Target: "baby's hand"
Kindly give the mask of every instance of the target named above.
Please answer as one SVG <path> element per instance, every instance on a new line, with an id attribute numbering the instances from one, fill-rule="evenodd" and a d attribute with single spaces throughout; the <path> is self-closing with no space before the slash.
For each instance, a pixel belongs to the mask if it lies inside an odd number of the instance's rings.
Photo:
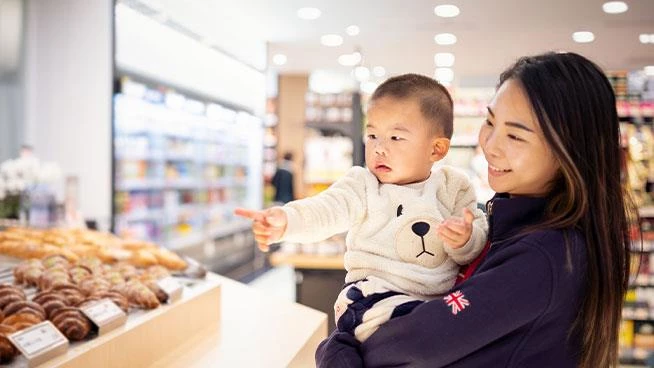
<path id="1" fill-rule="evenodd" d="M 472 223 L 474 219 L 474 215 L 468 208 L 464 208 L 463 218 L 457 217 L 452 217 L 443 221 L 438 228 L 438 233 L 443 241 L 450 247 L 456 249 L 465 245 L 471 237 L 472 231 Z"/>
<path id="2" fill-rule="evenodd" d="M 286 230 L 287 222 L 287 217 L 285 212 L 279 207 L 271 207 L 271 208 L 259 211 L 251 210 L 240 208 L 236 208 L 234 212 L 237 215 L 253 220 L 253 230 L 259 249 L 265 252 L 269 251 L 269 245 L 279 240 Z"/>

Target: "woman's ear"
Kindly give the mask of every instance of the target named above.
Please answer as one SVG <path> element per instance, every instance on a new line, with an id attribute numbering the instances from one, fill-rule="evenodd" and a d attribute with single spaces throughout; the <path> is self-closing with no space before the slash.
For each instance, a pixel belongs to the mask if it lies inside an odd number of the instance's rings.
<path id="1" fill-rule="evenodd" d="M 437 137 L 432 140 L 432 149 L 431 153 L 430 158 L 432 162 L 436 162 L 442 159 L 446 155 L 449 150 L 450 144 L 450 139 L 442 137 Z"/>

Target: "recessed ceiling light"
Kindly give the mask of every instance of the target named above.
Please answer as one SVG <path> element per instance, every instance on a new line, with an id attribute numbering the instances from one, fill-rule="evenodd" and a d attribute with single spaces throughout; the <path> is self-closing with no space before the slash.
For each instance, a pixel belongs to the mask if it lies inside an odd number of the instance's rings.
<path id="1" fill-rule="evenodd" d="M 602 7 L 603 11 L 609 14 L 617 14 L 625 12 L 628 10 L 628 6 L 625 2 L 619 1 L 611 1 L 603 4 Z"/>
<path id="2" fill-rule="evenodd" d="M 654 65 L 644 66 L 644 70 L 647 76 L 654 76 Z"/>
<path id="3" fill-rule="evenodd" d="M 342 36 L 335 34 L 326 34 L 328 35 L 323 35 L 321 38 L 321 43 L 325 46 L 334 47 L 339 46 L 343 43 L 343 39 Z"/>
<path id="4" fill-rule="evenodd" d="M 573 40 L 578 43 L 589 43 L 594 41 L 595 37 L 593 33 L 588 31 L 581 31 L 577 32 L 574 32 L 572 36 Z"/>
<path id="5" fill-rule="evenodd" d="M 648 34 L 640 34 L 639 37 L 639 41 L 644 44 L 646 44 L 650 42 L 650 35 Z"/>
<path id="6" fill-rule="evenodd" d="M 451 45 L 456 43 L 457 39 L 455 35 L 450 33 L 440 33 L 442 34 L 437 34 L 434 38 L 435 42 L 439 45 Z"/>
<path id="7" fill-rule="evenodd" d="M 455 17 L 460 14 L 460 11 L 458 7 L 454 5 L 447 4 L 445 5 L 439 5 L 434 8 L 434 12 L 437 16 L 445 18 Z"/>
<path id="8" fill-rule="evenodd" d="M 346 28 L 346 33 L 351 36 L 355 36 L 359 34 L 360 32 L 360 28 L 357 26 L 355 25 L 351 25 Z"/>
<path id="9" fill-rule="evenodd" d="M 310 7 L 306 7 L 304 8 L 300 8 L 297 12 L 297 16 L 302 19 L 307 20 L 314 20 L 320 17 L 321 15 L 321 11 L 317 8 Z"/>
<path id="10" fill-rule="evenodd" d="M 282 65 L 286 64 L 287 60 L 287 56 L 283 54 L 275 54 L 272 59 L 273 63 L 276 65 Z"/>
<path id="11" fill-rule="evenodd" d="M 344 66 L 353 66 L 358 64 L 361 60 L 361 54 L 357 52 L 355 52 L 351 54 L 344 54 L 338 57 L 338 63 Z"/>
<path id="12" fill-rule="evenodd" d="M 451 82 L 454 78 L 454 73 L 452 69 L 450 68 L 437 68 L 433 77 L 437 80 L 442 83 L 445 82 Z"/>
<path id="13" fill-rule="evenodd" d="M 386 71 L 384 67 L 380 66 L 375 66 L 373 69 L 373 75 L 377 77 L 383 77 L 385 74 L 386 76 Z"/>
<path id="14" fill-rule="evenodd" d="M 453 66 L 455 61 L 455 57 L 454 54 L 450 53 L 436 53 L 434 59 L 435 63 L 437 67 L 449 67 Z"/>

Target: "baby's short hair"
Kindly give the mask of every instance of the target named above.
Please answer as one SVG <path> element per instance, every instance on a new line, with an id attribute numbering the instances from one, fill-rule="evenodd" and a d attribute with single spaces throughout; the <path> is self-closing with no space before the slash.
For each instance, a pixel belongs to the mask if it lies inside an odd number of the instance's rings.
<path id="1" fill-rule="evenodd" d="M 448 139 L 452 137 L 453 129 L 453 101 L 449 93 L 445 87 L 435 80 L 426 76 L 411 73 L 397 76 L 388 79 L 378 86 L 372 95 L 370 101 L 372 102 L 383 97 L 389 97 L 399 99 L 404 99 L 415 98 L 420 106 L 421 113 L 437 127 L 435 131 L 439 131 Z"/>

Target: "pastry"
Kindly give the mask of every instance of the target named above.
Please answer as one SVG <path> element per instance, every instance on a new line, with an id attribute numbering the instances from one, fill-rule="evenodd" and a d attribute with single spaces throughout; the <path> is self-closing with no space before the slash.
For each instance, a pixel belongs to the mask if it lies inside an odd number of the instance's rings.
<path id="1" fill-rule="evenodd" d="M 67 258 L 60 254 L 56 254 L 45 257 L 42 261 L 43 266 L 48 269 L 59 265 L 65 267 L 63 268 L 68 268 L 70 264 L 70 263 Z"/>
<path id="2" fill-rule="evenodd" d="M 158 307 L 160 303 L 157 297 L 149 288 L 139 281 L 135 280 L 131 280 L 124 285 L 115 288 L 119 292 L 129 300 L 130 304 L 143 309 L 153 309 Z"/>
<path id="3" fill-rule="evenodd" d="M 127 313 L 129 309 L 129 302 L 127 298 L 119 292 L 115 291 L 104 291 L 106 292 L 97 293 L 93 294 L 90 298 L 94 298 L 101 299 L 106 298 L 111 300 L 120 308 Z"/>
<path id="4" fill-rule="evenodd" d="M 52 323 L 70 340 L 74 341 L 78 341 L 83 339 L 90 333 L 92 326 L 89 320 L 78 308 L 72 307 L 64 307 L 55 311 L 51 319 Z"/>
<path id="5" fill-rule="evenodd" d="M 26 313 L 20 312 L 22 313 L 17 313 L 6 318 L 5 319 L 2 324 L 7 325 L 13 327 L 18 331 L 30 326 L 37 324 L 45 320 L 34 314 L 30 313 Z"/>
<path id="6" fill-rule="evenodd" d="M 92 275 L 93 274 L 92 270 L 88 267 L 80 264 L 74 266 L 69 269 L 69 274 L 71 279 L 74 284 L 77 284 L 82 280 Z"/>
<path id="7" fill-rule="evenodd" d="M 53 286 L 50 290 L 56 293 L 63 295 L 66 299 L 69 305 L 75 306 L 82 302 L 85 298 L 83 293 L 79 287 L 75 285 L 69 284 L 61 284 Z"/>
<path id="8" fill-rule="evenodd" d="M 25 295 L 23 291 L 13 286 L 9 286 L 5 284 L 0 287 L 0 308 L 4 309 L 8 305 L 12 303 L 21 301 L 25 301 L 26 299 Z"/>
<path id="9" fill-rule="evenodd" d="M 78 285 L 84 295 L 90 295 L 94 293 L 99 292 L 108 291 L 111 287 L 111 283 L 103 278 L 94 276 L 81 280 Z"/>
<path id="10" fill-rule="evenodd" d="M 54 312 L 58 309 L 64 307 L 70 306 L 66 297 L 62 294 L 57 292 L 51 291 L 45 291 L 41 292 L 34 296 L 33 301 L 41 305 L 45 311 L 48 318 L 51 318 Z"/>
<path id="11" fill-rule="evenodd" d="M 14 279 L 17 284 L 30 284 L 29 280 L 30 281 L 34 282 L 32 285 L 36 285 L 35 284 L 34 275 L 37 281 L 44 268 L 41 262 L 37 259 L 30 259 L 22 262 L 15 267 L 13 271 Z M 33 273 L 38 270 L 37 274 Z M 27 274 L 33 274 L 30 276 Z"/>
<path id="12" fill-rule="evenodd" d="M 18 353 L 16 349 L 12 343 L 8 340 L 7 336 L 17 330 L 13 327 L 8 325 L 0 325 L 0 364 L 6 364 L 10 362 Z"/>
<path id="13" fill-rule="evenodd" d="M 171 270 L 182 270 L 187 267 L 187 263 L 183 260 L 178 255 L 171 251 L 167 249 L 161 248 L 156 248 L 149 251 L 156 257 L 159 264 Z"/>
<path id="14" fill-rule="evenodd" d="M 37 316 L 42 320 L 46 319 L 46 315 L 45 311 L 41 305 L 32 301 L 23 300 L 14 302 L 7 305 L 3 308 L 3 312 L 6 321 L 9 317 L 15 314 L 20 314 L 24 313 L 33 314 Z"/>

